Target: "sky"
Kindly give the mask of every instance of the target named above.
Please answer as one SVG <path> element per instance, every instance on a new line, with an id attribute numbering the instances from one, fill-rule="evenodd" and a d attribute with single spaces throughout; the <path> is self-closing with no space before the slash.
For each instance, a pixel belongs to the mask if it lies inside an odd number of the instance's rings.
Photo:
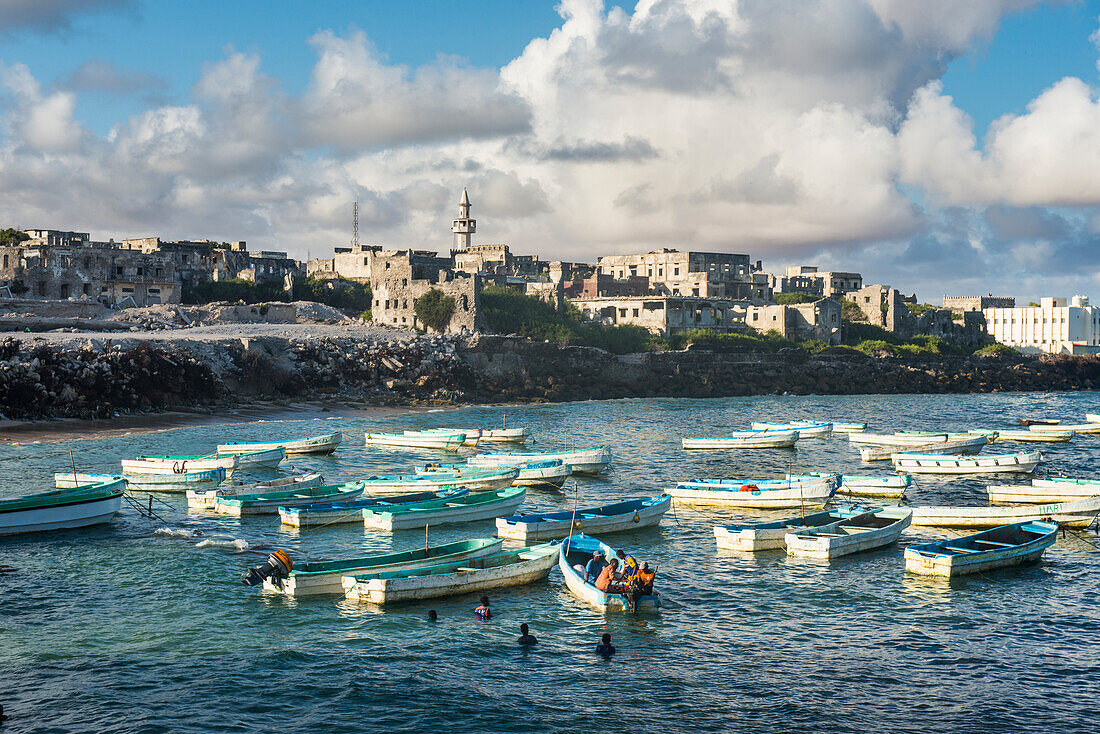
<path id="1" fill-rule="evenodd" d="M 0 227 L 75 229 L 102 239 L 160 235 L 164 239 L 247 240 L 252 249 L 284 250 L 299 258 L 327 256 L 350 240 L 352 201 L 359 201 L 362 242 L 446 251 L 461 189 L 468 186 L 481 242 L 507 242 L 515 252 L 591 262 L 598 256 L 664 247 L 746 253 L 774 272 L 794 263 L 863 273 L 865 282 L 886 283 L 929 302 L 951 295 L 1004 294 L 1026 302 L 1047 295 L 1100 294 L 1100 0 L 1049 2 L 1020 0 L 648 0 L 618 6 L 591 0 L 522 3 L 511 0 L 319 3 L 274 1 L 0 0 Z"/>

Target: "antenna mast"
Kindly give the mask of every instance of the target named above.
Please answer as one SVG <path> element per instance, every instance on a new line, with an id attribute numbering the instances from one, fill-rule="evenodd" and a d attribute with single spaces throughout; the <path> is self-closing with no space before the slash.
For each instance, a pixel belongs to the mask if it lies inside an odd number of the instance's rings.
<path id="1" fill-rule="evenodd" d="M 358 203 L 356 200 L 353 204 L 353 227 L 352 246 L 357 249 L 360 243 L 359 237 L 358 216 Z"/>

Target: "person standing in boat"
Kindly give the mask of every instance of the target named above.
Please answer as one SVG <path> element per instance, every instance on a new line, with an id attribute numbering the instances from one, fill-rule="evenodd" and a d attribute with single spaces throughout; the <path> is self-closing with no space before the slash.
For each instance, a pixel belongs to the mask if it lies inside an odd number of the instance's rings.
<path id="1" fill-rule="evenodd" d="M 593 553 L 593 558 L 587 564 L 585 568 L 585 583 L 594 583 L 598 580 L 603 569 L 608 565 L 601 550 L 598 550 Z"/>
<path id="2" fill-rule="evenodd" d="M 478 620 L 485 621 L 491 619 L 492 615 L 489 604 L 489 600 L 487 596 L 482 596 L 480 602 L 479 606 L 475 608 L 474 612 Z"/>
<path id="3" fill-rule="evenodd" d="M 616 554 L 622 570 L 624 581 L 628 583 L 634 576 L 638 568 L 638 563 L 634 557 L 625 553 L 622 549 L 619 549 Z"/>

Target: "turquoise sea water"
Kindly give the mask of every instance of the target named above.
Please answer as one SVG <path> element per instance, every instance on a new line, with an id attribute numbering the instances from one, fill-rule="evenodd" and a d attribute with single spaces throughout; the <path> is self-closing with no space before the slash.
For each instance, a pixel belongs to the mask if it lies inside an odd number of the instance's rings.
<path id="1" fill-rule="evenodd" d="M 1088 725 L 1099 696 L 1100 540 L 1091 530 L 1062 537 L 1038 564 L 945 582 L 905 575 L 901 547 L 952 533 L 912 528 L 897 546 L 823 563 L 770 554 L 751 557 L 716 550 L 711 527 L 749 516 L 733 510 L 675 508 L 658 528 L 607 537 L 657 565 L 666 608 L 657 616 L 602 615 L 566 593 L 556 568 L 545 583 L 491 593 L 493 620 L 475 622 L 476 594 L 383 610 L 333 598 L 294 600 L 243 587 L 238 574 L 277 547 L 311 560 L 418 546 L 424 533 L 382 534 L 352 524 L 291 533 L 270 516 L 235 518 L 188 512 L 182 495 L 160 495 L 173 507 L 155 506 L 169 523 L 146 519 L 127 507 L 114 522 L 94 529 L 0 539 L 0 564 L 18 569 L 0 576 L 0 702 L 12 718 L 2 732 L 393 731 L 397 732 L 734 731 L 1073 731 Z M 771 477 L 789 470 L 888 471 L 888 464 L 866 469 L 845 437 L 800 441 L 796 450 L 685 453 L 678 442 L 683 435 L 716 435 L 761 419 L 823 418 L 869 422 L 873 430 L 1007 427 L 1022 415 L 1082 420 L 1085 411 L 1100 412 L 1100 394 L 1047 393 L 956 396 L 768 397 L 703 400 L 627 400 L 508 408 L 508 425 L 529 425 L 538 450 L 608 442 L 614 449 L 614 468 L 604 477 L 578 480 L 580 506 L 658 494 L 677 480 L 705 476 Z M 499 425 L 502 408 L 471 408 L 374 420 L 338 419 L 196 427 L 128 437 L 0 448 L 0 496 L 50 489 L 53 471 L 68 470 L 70 448 L 80 471 L 115 472 L 118 459 L 142 453 L 200 453 L 219 442 L 303 436 L 342 429 L 346 441 L 333 456 L 294 460 L 298 469 L 318 469 L 333 483 L 440 459 L 440 454 L 364 447 L 362 432 L 410 427 Z M 1100 477 L 1100 438 L 1083 436 L 1068 444 L 1043 444 L 1044 473 Z M 1021 480 L 917 478 L 911 504 L 980 504 L 986 482 Z M 571 508 L 572 492 L 530 491 L 525 510 Z M 492 522 L 432 530 L 433 542 L 493 534 Z M 607 661 L 592 652 L 602 633 L 611 633 L 619 653 Z M 521 621 L 541 640 L 532 650 L 515 645 Z M 1033 445 L 997 444 L 992 453 Z M 437 624 L 424 619 L 429 608 L 439 610 Z"/>

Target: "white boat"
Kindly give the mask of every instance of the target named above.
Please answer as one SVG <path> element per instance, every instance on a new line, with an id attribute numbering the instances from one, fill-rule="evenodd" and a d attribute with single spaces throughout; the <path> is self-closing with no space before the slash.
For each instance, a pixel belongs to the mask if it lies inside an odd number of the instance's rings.
<path id="1" fill-rule="evenodd" d="M 1022 504 L 1060 502 L 1087 498 L 1100 495 L 1100 480 L 1061 478 L 1031 479 L 1031 484 L 1009 485 L 990 485 L 986 487 L 990 502 L 999 503 L 1013 503 Z"/>
<path id="2" fill-rule="evenodd" d="M 335 485 L 326 485 L 301 489 L 267 491 L 255 494 L 224 496 L 215 497 L 214 508 L 216 513 L 236 516 L 272 514 L 279 514 L 281 508 L 324 502 L 335 502 L 355 499 L 363 494 L 363 482 L 359 481 Z"/>
<path id="3" fill-rule="evenodd" d="M 126 482 L 127 488 L 149 492 L 178 492 L 196 488 L 216 486 L 226 479 L 226 473 L 224 468 L 198 471 L 190 471 L 180 474 L 134 474 L 118 475 L 62 472 L 54 474 L 55 487 L 60 488 L 70 488 L 115 480 L 121 478 Z"/>
<path id="4" fill-rule="evenodd" d="M 408 492 L 420 492 L 459 487 L 465 487 L 471 492 L 487 492 L 512 486 L 520 471 L 513 467 L 478 467 L 474 466 L 418 473 L 414 475 L 379 475 L 367 477 L 364 481 L 369 494 L 379 493 L 392 494 Z"/>
<path id="5" fill-rule="evenodd" d="M 1000 526 L 974 535 L 931 543 L 909 546 L 904 553 L 906 571 L 924 575 L 952 578 L 956 576 L 1010 566 L 1038 559 L 1046 549 L 1055 542 L 1058 528 L 1056 523 L 1035 521 Z"/>
<path id="6" fill-rule="evenodd" d="M 796 430 L 779 431 L 761 430 L 759 431 L 743 431 L 733 432 L 726 436 L 718 437 L 686 437 L 682 439 L 683 448 L 692 450 L 701 449 L 739 449 L 784 448 L 793 447 L 801 434 Z"/>
<path id="7" fill-rule="evenodd" d="M 558 564 L 568 590 L 576 597 L 605 613 L 627 611 L 628 601 L 623 593 L 605 592 L 598 589 L 592 580 L 585 580 L 585 564 L 592 559 L 595 550 L 602 551 L 606 559 L 616 558 L 616 551 L 604 542 L 583 534 L 574 534 L 561 543 Z M 637 600 L 637 612 L 653 612 L 659 609 L 661 604 L 661 594 L 655 590 L 650 594 L 640 595 Z"/>
<path id="8" fill-rule="evenodd" d="M 866 462 L 890 460 L 894 454 L 900 451 L 911 452 L 934 452 L 938 454 L 964 454 L 971 455 L 980 453 L 983 448 L 990 443 L 989 436 L 975 435 L 943 442 L 913 446 L 908 448 L 873 446 L 859 448 L 861 459 Z"/>
<path id="9" fill-rule="evenodd" d="M 448 436 L 462 434 L 464 438 L 462 445 L 468 447 L 476 447 L 482 435 L 482 429 L 465 429 L 443 428 L 437 428 L 435 429 L 409 430 L 403 430 L 403 436 L 423 436 L 436 437 L 441 435 Z"/>
<path id="10" fill-rule="evenodd" d="M 277 468 L 286 457 L 286 451 L 282 446 L 256 451 L 223 454 L 219 452 L 218 456 L 235 457 L 238 463 L 236 469 L 243 471 L 250 471 Z"/>
<path id="11" fill-rule="evenodd" d="M 147 455 L 141 455 L 132 460 L 123 459 L 121 463 L 124 474 L 183 474 L 190 471 L 197 471 L 223 469 L 227 474 L 231 474 L 239 465 L 239 458 L 235 455 L 220 456 L 216 454 L 204 455 L 157 456 Z"/>
<path id="12" fill-rule="evenodd" d="M 379 433 L 366 433 L 365 438 L 366 445 L 435 450 L 457 451 L 464 445 L 466 438 L 465 433 L 451 434 L 430 434 L 414 435 Z"/>
<path id="13" fill-rule="evenodd" d="M 867 431 L 867 423 L 851 422 L 837 422 L 832 422 L 833 432 L 848 433 L 855 433 Z"/>
<path id="14" fill-rule="evenodd" d="M 1007 524 L 1039 520 L 1056 522 L 1065 527 L 1088 527 L 1100 512 L 1100 495 L 1063 502 L 1052 502 L 1048 504 L 980 507 L 966 506 L 925 506 L 913 508 L 913 525 L 948 527 L 993 527 Z"/>
<path id="15" fill-rule="evenodd" d="M 1088 434 L 1095 434 L 1100 433 L 1100 423 L 1087 422 L 1080 424 L 1070 424 L 1062 423 L 1051 425 L 1034 424 L 1028 427 L 1030 431 L 1041 433 L 1073 431 L 1077 433 Z"/>
<path id="16" fill-rule="evenodd" d="M 852 433 L 848 435 L 849 442 L 855 444 L 899 448 L 915 447 L 973 438 L 966 433 L 928 432 L 898 432 L 891 434 L 865 433 Z"/>
<path id="17" fill-rule="evenodd" d="M 463 488 L 454 488 L 410 494 L 402 494 L 386 496 L 362 496 L 346 501 L 330 501 L 294 506 L 282 506 L 278 508 L 281 524 L 302 530 L 345 523 L 362 523 L 363 517 L 362 512 L 363 508 L 383 509 L 447 498 L 455 498 L 467 496 L 470 490 Z"/>
<path id="18" fill-rule="evenodd" d="M 543 461 L 557 459 L 570 466 L 573 474 L 599 474 L 609 466 L 612 460 L 611 448 L 604 446 L 592 447 L 555 452 L 493 453 L 480 453 L 469 458 L 467 463 L 477 466 L 491 465 L 496 466 L 511 466 L 534 461 Z"/>
<path id="19" fill-rule="evenodd" d="M 903 497 L 907 489 L 911 486 L 912 478 L 910 474 L 899 474 L 883 476 L 852 474 L 844 474 L 838 479 L 837 493 L 850 496 L 897 499 Z"/>
<path id="20" fill-rule="evenodd" d="M 489 442 L 512 443 L 525 443 L 530 436 L 529 429 L 525 427 L 515 428 L 487 429 L 482 431 L 481 441 Z"/>
<path id="21" fill-rule="evenodd" d="M 788 555 L 822 559 L 829 559 L 885 546 L 896 542 L 911 522 L 912 509 L 897 507 L 889 507 L 874 512 L 835 522 L 827 525 L 787 534 L 785 540 Z"/>
<path id="22" fill-rule="evenodd" d="M 967 432 L 974 435 L 983 435 L 995 438 L 1002 441 L 1029 442 L 1067 442 L 1073 439 L 1076 435 L 1075 431 L 1042 431 L 1020 430 L 1000 430 L 974 429 Z"/>
<path id="23" fill-rule="evenodd" d="M 572 467 L 557 458 L 543 461 L 534 461 L 493 465 L 489 464 L 474 465 L 466 464 L 428 464 L 420 473 L 431 475 L 436 473 L 469 470 L 473 469 L 507 471 L 515 469 L 518 473 L 512 484 L 516 486 L 547 486 L 561 488 L 572 473 Z"/>
<path id="24" fill-rule="evenodd" d="M 827 422 L 805 421 L 794 421 L 792 422 L 751 422 L 751 428 L 755 431 L 788 431 L 793 430 L 797 431 L 800 439 L 825 437 L 833 432 L 833 424 Z"/>
<path id="25" fill-rule="evenodd" d="M 874 512 L 881 508 L 865 509 L 849 507 L 823 511 L 775 521 L 747 524 L 737 524 L 725 526 L 716 526 L 714 530 L 717 548 L 744 552 L 753 552 L 784 549 L 786 535 L 792 532 L 815 528 L 868 512 Z"/>
<path id="26" fill-rule="evenodd" d="M 237 495 L 247 495 L 273 491 L 281 491 L 295 489 L 304 489 L 323 485 L 323 477 L 318 471 L 304 474 L 291 476 L 248 484 L 241 484 L 198 490 L 191 489 L 186 492 L 188 507 L 192 509 L 213 509 L 217 498 L 221 496 L 229 497 Z"/>
<path id="27" fill-rule="evenodd" d="M 775 480 L 704 479 L 681 482 L 666 492 L 675 499 L 692 504 L 714 504 L 753 509 L 783 509 L 824 507 L 836 489 L 836 475 L 825 477 L 815 477 L 795 481 Z"/>
<path id="28" fill-rule="evenodd" d="M 295 439 L 284 441 L 262 442 L 232 442 L 217 446 L 218 454 L 234 454 L 248 453 L 278 448 L 283 448 L 287 455 L 330 454 L 337 448 L 342 441 L 342 435 L 339 431 L 333 433 L 302 439 Z"/>
<path id="29" fill-rule="evenodd" d="M 1003 473 L 1032 473 L 1042 461 L 1042 455 L 1038 452 L 985 455 L 968 457 L 940 454 L 908 453 L 895 453 L 892 458 L 895 469 L 913 474 L 980 474 Z"/>
<path id="30" fill-rule="evenodd" d="M 1090 413 L 1086 413 L 1085 418 L 1087 423 L 1100 423 L 1100 414 Z"/>
<path id="31" fill-rule="evenodd" d="M 290 573 L 283 579 L 266 578 L 263 585 L 264 590 L 297 597 L 326 595 L 330 594 L 343 595 L 343 578 L 347 576 L 383 573 L 392 571 L 417 569 L 492 555 L 500 552 L 502 540 L 486 538 L 459 541 L 437 546 L 422 547 L 410 550 L 335 560 L 295 563 Z"/>
<path id="32" fill-rule="evenodd" d="M 440 499 L 383 508 L 363 508 L 362 513 L 364 526 L 392 532 L 397 530 L 414 529 L 447 524 L 458 524 L 507 516 L 523 503 L 527 492 L 524 488 L 510 487 L 490 492 L 472 493 L 464 497 Z"/>
<path id="33" fill-rule="evenodd" d="M 374 574 L 343 576 L 342 583 L 347 599 L 383 605 L 480 592 L 493 589 L 526 585 L 546 578 L 558 559 L 559 543 L 546 543 L 477 558 L 473 558 L 419 569 L 406 569 Z"/>
<path id="34" fill-rule="evenodd" d="M 671 497 L 663 495 L 643 499 L 624 501 L 600 507 L 496 518 L 497 533 L 500 537 L 526 542 L 563 538 L 577 532 L 605 534 L 633 530 L 658 524 L 671 505 Z"/>
<path id="35" fill-rule="evenodd" d="M 0 536 L 47 531 L 79 528 L 107 522 L 120 510 L 125 487 L 124 481 L 119 477 L 108 481 L 76 487 L 23 496 L 0 498 Z"/>

